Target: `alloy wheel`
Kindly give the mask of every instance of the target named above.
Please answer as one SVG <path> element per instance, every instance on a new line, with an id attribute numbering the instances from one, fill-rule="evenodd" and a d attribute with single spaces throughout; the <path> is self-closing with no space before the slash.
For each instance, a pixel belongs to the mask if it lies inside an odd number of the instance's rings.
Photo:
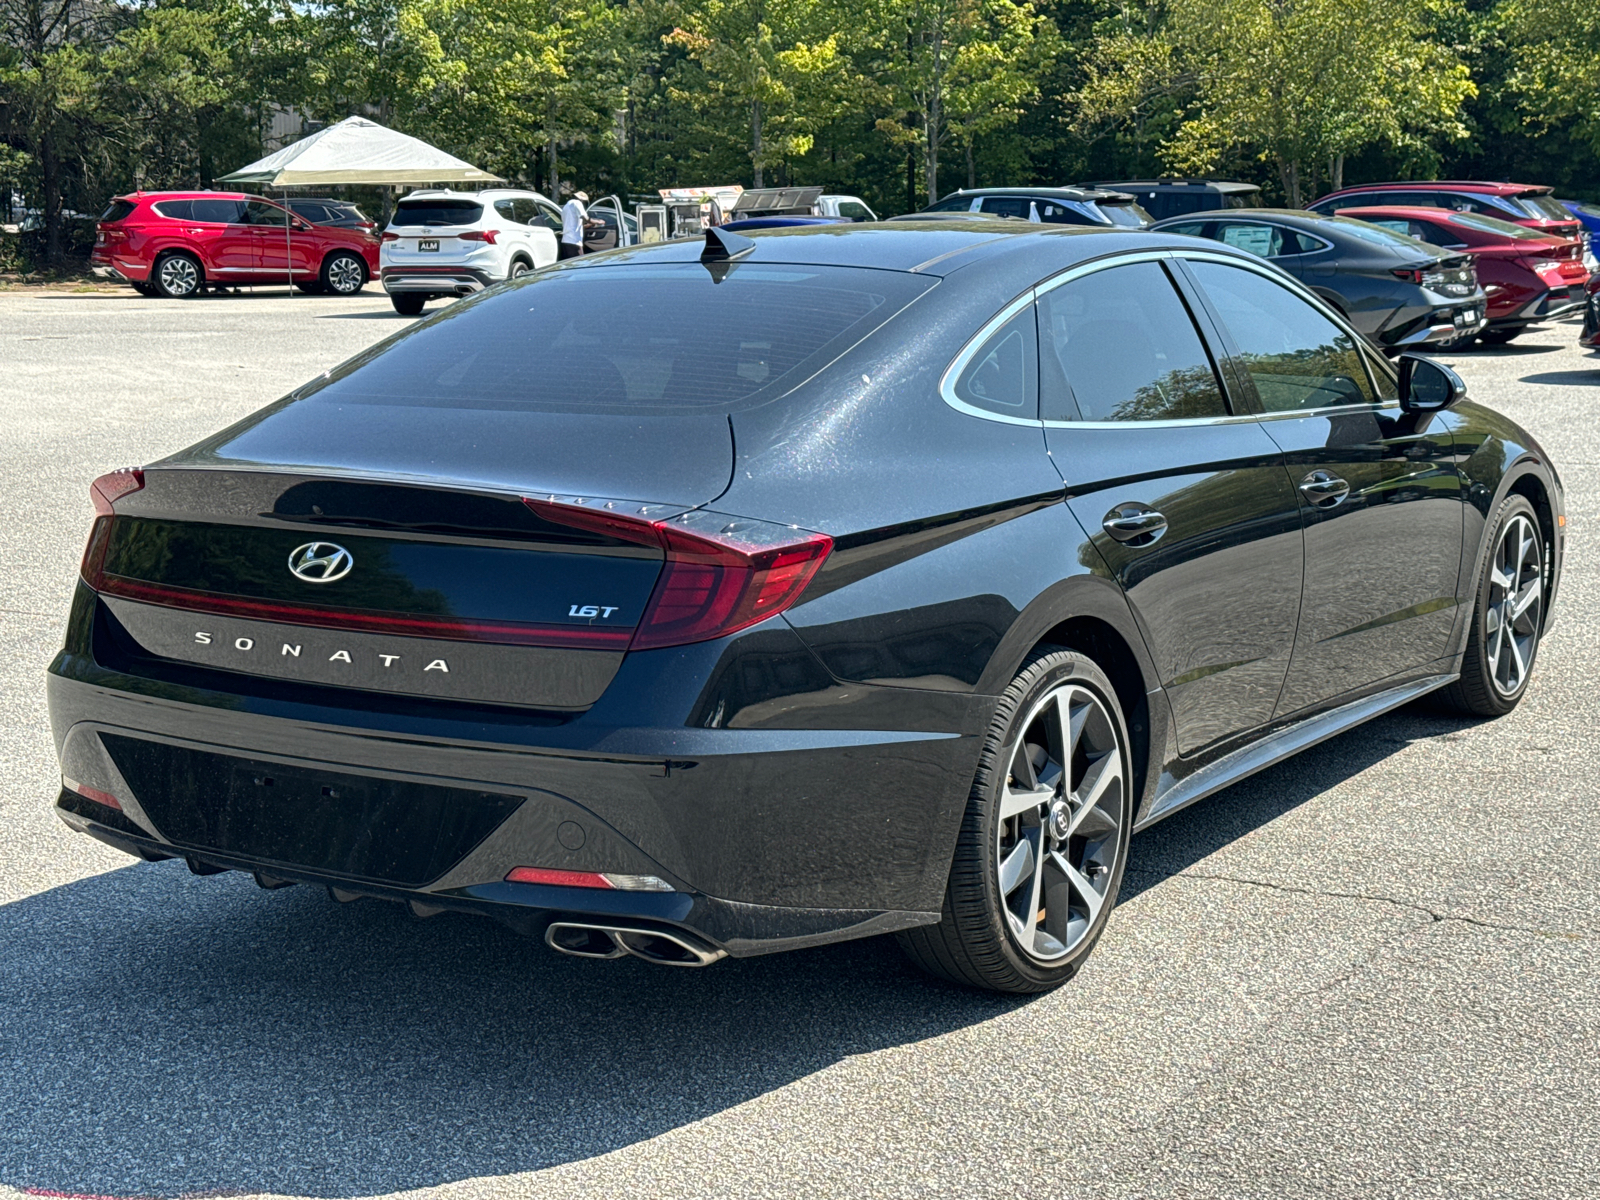
<path id="1" fill-rule="evenodd" d="M 1037 701 L 1020 730 L 1001 795 L 995 860 L 1006 925 L 1022 952 L 1041 965 L 1065 958 L 1095 929 L 1122 852 L 1121 830 L 1128 817 L 1128 790 L 1116 723 L 1095 693 L 1076 683 L 1063 683 Z"/>
<path id="2" fill-rule="evenodd" d="M 1485 614 L 1485 638 L 1490 678 L 1497 692 L 1506 697 L 1516 695 L 1526 681 L 1537 646 L 1542 620 L 1543 584 L 1543 546 L 1537 530 L 1526 516 L 1518 514 L 1507 523 L 1490 564 L 1490 585 Z"/>
<path id="3" fill-rule="evenodd" d="M 195 263 L 184 255 L 173 255 L 163 260 L 159 273 L 159 279 L 162 289 L 170 296 L 187 296 L 199 288 L 199 273 Z"/>
<path id="4" fill-rule="evenodd" d="M 341 255 L 332 260 L 327 269 L 327 284 L 336 294 L 347 295 L 352 294 L 360 290 L 364 283 L 364 274 L 361 264 L 353 256 Z"/>

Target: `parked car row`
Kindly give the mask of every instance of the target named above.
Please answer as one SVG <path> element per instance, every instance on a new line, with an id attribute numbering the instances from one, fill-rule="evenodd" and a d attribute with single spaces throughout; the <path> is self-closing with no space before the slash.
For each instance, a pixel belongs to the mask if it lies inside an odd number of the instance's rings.
<path id="1" fill-rule="evenodd" d="M 1533 324 L 1583 311 L 1596 270 L 1589 233 L 1600 226 L 1600 206 L 1556 200 L 1546 186 L 1442 180 L 1340 188 L 1302 210 L 1262 209 L 1256 185 L 1212 178 L 1100 181 L 1087 186 L 957 189 L 921 211 L 891 221 L 1011 219 L 1047 224 L 1157 229 L 1214 240 L 1271 261 L 1311 289 L 1386 351 L 1508 343 Z M 246 284 L 292 282 L 302 290 L 352 296 L 377 277 L 400 314 L 418 315 L 430 299 L 463 295 L 557 261 L 562 209 L 536 191 L 509 188 L 480 191 L 420 190 L 401 199 L 384 231 L 347 201 L 305 196 L 279 203 L 242 194 L 207 192 L 137 193 L 115 199 L 100 220 L 92 262 L 95 273 L 125 280 L 146 294 L 180 298 Z M 806 191 L 806 216 L 754 207 L 729 228 L 808 223 L 842 224 L 878 218 L 857 196 L 810 196 L 815 189 L 768 189 L 775 198 Z M 594 208 L 585 241 L 591 251 L 637 243 L 639 223 L 615 198 Z"/>

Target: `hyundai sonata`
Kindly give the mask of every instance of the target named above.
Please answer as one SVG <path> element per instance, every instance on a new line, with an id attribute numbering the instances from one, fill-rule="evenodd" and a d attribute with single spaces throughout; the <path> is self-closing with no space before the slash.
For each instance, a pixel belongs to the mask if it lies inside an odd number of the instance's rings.
<path id="1" fill-rule="evenodd" d="M 1423 358 L 1390 364 L 1303 286 L 1258 257 L 1178 235 L 975 219 L 722 233 L 573 260 L 457 302 L 187 451 L 95 481 L 96 516 L 49 695 L 68 825 L 146 859 L 183 858 L 194 872 L 249 871 L 267 889 L 291 883 L 498 918 L 568 954 L 689 966 L 889 932 L 928 971 L 977 987 L 1036 993 L 1072 977 L 1107 924 L 1136 830 L 1301 749 L 1431 691 L 1472 714 L 1502 715 L 1524 696 L 1561 572 L 1565 519 L 1558 473 L 1528 433 L 1464 397 L 1460 378 Z"/>

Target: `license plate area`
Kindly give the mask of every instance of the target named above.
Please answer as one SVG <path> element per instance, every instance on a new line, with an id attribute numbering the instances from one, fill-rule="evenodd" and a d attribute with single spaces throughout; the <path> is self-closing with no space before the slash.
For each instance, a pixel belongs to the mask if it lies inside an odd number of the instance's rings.
<path id="1" fill-rule="evenodd" d="M 438 252 L 440 247 L 440 243 L 438 239 L 419 239 L 418 246 L 419 251 L 426 252 Z"/>

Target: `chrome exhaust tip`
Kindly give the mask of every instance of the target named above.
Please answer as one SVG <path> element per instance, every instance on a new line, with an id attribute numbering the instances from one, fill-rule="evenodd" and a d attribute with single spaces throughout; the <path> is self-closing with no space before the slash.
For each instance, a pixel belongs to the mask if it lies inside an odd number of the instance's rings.
<path id="1" fill-rule="evenodd" d="M 727 956 L 727 952 L 682 931 L 669 931 L 649 928 L 567 922 L 554 922 L 546 929 L 545 940 L 550 947 L 562 953 L 585 958 L 612 959 L 630 955 L 664 966 L 705 967 Z"/>

